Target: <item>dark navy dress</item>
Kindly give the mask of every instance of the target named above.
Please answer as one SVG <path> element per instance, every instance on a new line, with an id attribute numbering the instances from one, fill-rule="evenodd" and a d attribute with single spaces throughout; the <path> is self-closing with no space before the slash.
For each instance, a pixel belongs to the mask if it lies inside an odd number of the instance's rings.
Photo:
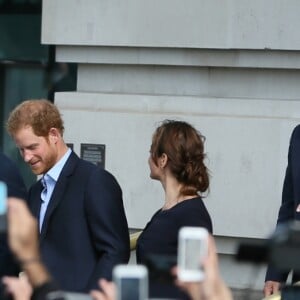
<path id="1" fill-rule="evenodd" d="M 178 235 L 179 229 L 184 226 L 193 226 L 204 227 L 212 234 L 212 222 L 209 214 L 203 202 L 201 197 L 196 197 L 179 203 L 168 210 L 158 210 L 153 216 L 144 229 L 137 242 L 136 254 L 137 256 L 137 263 L 142 264 L 146 264 L 146 260 L 149 255 L 164 255 L 177 257 Z M 164 283 L 152 279 L 149 286 L 150 298 L 162 298 L 185 299 L 189 299 L 186 294 L 177 288 L 174 284 L 168 283 Z"/>

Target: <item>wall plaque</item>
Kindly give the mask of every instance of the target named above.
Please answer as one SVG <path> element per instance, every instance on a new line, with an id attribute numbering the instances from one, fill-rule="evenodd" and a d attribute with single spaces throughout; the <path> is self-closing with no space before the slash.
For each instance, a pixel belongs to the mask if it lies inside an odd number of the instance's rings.
<path id="1" fill-rule="evenodd" d="M 105 166 L 105 145 L 103 144 L 81 144 L 81 148 L 80 152 L 81 158 L 95 164 L 96 165 L 102 167 L 104 170 Z"/>

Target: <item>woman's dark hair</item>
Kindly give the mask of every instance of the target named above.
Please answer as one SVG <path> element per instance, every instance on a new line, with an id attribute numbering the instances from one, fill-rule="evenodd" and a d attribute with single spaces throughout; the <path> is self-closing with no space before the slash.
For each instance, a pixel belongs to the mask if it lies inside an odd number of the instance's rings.
<path id="1" fill-rule="evenodd" d="M 150 151 L 155 164 L 157 164 L 157 160 L 164 152 L 168 158 L 168 166 L 172 174 L 183 186 L 181 190 L 181 195 L 194 195 L 200 192 L 203 193 L 209 188 L 209 177 L 208 170 L 204 163 L 205 156 L 204 149 L 204 145 L 205 137 L 192 126 L 186 122 L 182 121 L 169 120 L 165 120 L 156 130 L 153 135 L 151 149 Z"/>

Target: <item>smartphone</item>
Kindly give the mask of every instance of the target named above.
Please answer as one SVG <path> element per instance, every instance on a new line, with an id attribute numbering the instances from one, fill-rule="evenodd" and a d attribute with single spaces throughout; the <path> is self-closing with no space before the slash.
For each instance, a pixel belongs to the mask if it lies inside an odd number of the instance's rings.
<path id="1" fill-rule="evenodd" d="M 1 181 L 0 182 L 0 232 L 6 232 L 7 226 L 7 219 L 6 215 L 7 211 L 7 187 L 5 183 Z"/>
<path id="2" fill-rule="evenodd" d="M 47 294 L 46 299 L 47 300 L 92 300 L 92 298 L 89 294 L 73 292 L 68 292 L 62 291 L 58 290 L 60 291 L 54 291 Z"/>
<path id="3" fill-rule="evenodd" d="M 116 265 L 113 270 L 113 280 L 116 285 L 116 300 L 144 300 L 148 299 L 148 272 L 146 267 L 142 265 Z"/>
<path id="4" fill-rule="evenodd" d="M 203 260 L 207 257 L 208 251 L 208 239 L 209 233 L 205 228 L 197 227 L 183 227 L 179 230 L 178 253 L 177 259 L 178 269 L 178 278 L 182 281 L 202 281 L 204 277 L 204 271 L 202 265 Z"/>

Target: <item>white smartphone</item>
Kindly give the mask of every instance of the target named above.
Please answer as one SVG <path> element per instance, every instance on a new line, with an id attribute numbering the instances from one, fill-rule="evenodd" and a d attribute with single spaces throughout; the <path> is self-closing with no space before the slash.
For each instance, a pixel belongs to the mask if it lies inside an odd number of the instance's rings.
<path id="1" fill-rule="evenodd" d="M 178 267 L 178 278 L 182 281 L 202 281 L 204 277 L 204 272 L 202 266 L 203 259 L 207 256 L 208 250 L 208 232 L 205 228 L 197 227 L 183 227 L 179 230 L 178 255 L 177 259 Z"/>
<path id="2" fill-rule="evenodd" d="M 54 291 L 47 294 L 46 299 L 47 300 L 93 300 L 91 296 L 89 294 L 73 292 L 67 292 L 59 290 L 60 291 Z"/>
<path id="3" fill-rule="evenodd" d="M 144 300 L 148 299 L 148 272 L 146 267 L 142 265 L 117 265 L 113 270 L 113 280 L 116 285 L 116 300 Z"/>
<path id="4" fill-rule="evenodd" d="M 7 187 L 5 183 L 1 181 L 0 182 L 0 232 L 5 232 L 7 228 L 7 219 L 6 215 L 7 211 Z"/>

